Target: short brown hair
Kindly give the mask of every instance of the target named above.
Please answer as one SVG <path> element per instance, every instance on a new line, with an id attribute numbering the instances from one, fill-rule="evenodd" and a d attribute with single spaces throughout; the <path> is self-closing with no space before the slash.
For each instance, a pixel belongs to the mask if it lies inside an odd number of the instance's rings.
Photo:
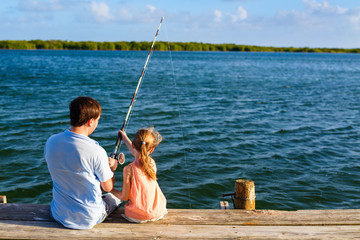
<path id="1" fill-rule="evenodd" d="M 91 119 L 97 119 L 101 114 L 101 107 L 99 103 L 95 100 L 89 97 L 85 97 L 81 96 L 76 98 L 69 104 L 71 126 L 78 127 L 84 125 L 85 123 Z"/>

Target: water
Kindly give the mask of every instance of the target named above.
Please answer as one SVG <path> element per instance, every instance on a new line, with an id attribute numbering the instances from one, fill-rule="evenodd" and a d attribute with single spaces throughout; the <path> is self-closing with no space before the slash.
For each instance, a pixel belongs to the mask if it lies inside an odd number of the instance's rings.
<path id="1" fill-rule="evenodd" d="M 330 54 L 262 53 L 171 52 L 154 52 L 127 128 L 128 134 L 131 138 L 138 128 L 153 125 L 165 138 L 152 155 L 158 166 L 158 181 L 167 199 L 169 208 L 217 208 L 220 200 L 232 201 L 221 194 L 234 192 L 234 180 L 241 178 L 254 180 L 256 187 L 256 208 L 285 210 L 359 208 L 360 204 L 360 55 Z M 104 109 L 98 128 L 92 136 L 109 152 L 113 151 L 117 130 L 121 127 L 148 52 L 56 51 L 0 51 L 0 195 L 6 195 L 10 203 L 50 204 L 52 184 L 43 155 L 44 143 L 49 136 L 69 128 L 68 105 L 71 100 L 80 95 L 90 96 L 98 100 Z M 122 167 L 118 167 L 116 187 L 122 188 Z M 123 144 L 121 150 L 126 153 L 127 163 L 133 161 Z"/>

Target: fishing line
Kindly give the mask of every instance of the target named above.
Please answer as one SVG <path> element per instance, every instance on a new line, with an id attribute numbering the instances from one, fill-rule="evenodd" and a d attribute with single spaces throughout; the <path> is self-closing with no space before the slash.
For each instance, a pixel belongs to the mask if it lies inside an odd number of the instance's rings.
<path id="1" fill-rule="evenodd" d="M 133 105 L 133 106 L 130 112 L 127 123 L 125 124 L 124 131 L 127 132 L 127 129 L 129 125 L 128 123 L 131 121 L 133 114 L 135 105 L 137 101 L 135 98 Z M 143 83 L 141 81 L 137 94 L 138 97 L 142 96 L 141 95 L 141 87 Z M 121 149 L 123 142 L 124 141 L 120 141 L 120 143 L 118 149 Z M 143 73 L 143 78 L 145 78 L 147 70 L 146 68 L 144 75 Z M 150 63 L 151 55 L 150 57 L 149 61 Z M 118 159 L 117 159 L 118 161 L 120 160 Z M 119 156 L 118 157 L 119 159 Z"/>
<path id="2" fill-rule="evenodd" d="M 137 100 L 135 99 L 133 104 L 133 108 L 132 108 L 130 113 L 129 116 L 127 123 L 124 129 L 125 133 L 126 131 L 128 126 L 134 111 L 134 107 L 136 103 Z M 137 96 L 141 97 L 139 96 L 141 96 L 140 92 L 141 94 L 141 87 L 143 83 L 143 81 L 141 81 L 137 94 Z M 146 68 L 143 75 L 143 77 L 144 79 L 148 70 L 148 68 Z M 150 61 L 152 57 L 152 54 L 151 54 L 149 59 L 149 63 L 148 66 L 150 65 Z M 120 148 L 122 143 L 121 141 L 119 149 Z"/>
<path id="3" fill-rule="evenodd" d="M 183 122 L 181 113 L 180 109 L 179 98 L 178 90 L 176 80 L 174 66 L 172 55 L 171 47 L 170 46 L 166 23 L 165 22 L 164 26 L 167 39 L 169 55 L 170 55 L 170 60 L 172 69 L 172 73 L 176 98 L 176 104 L 179 118 L 180 122 L 180 130 L 182 137 L 182 145 L 185 165 L 186 177 L 187 185 L 192 187 L 192 185 L 189 179 L 190 174 L 187 162 L 187 155 L 185 149 L 186 146 L 184 141 L 185 137 L 184 131 L 182 125 Z M 187 188 L 188 192 L 189 209 L 191 209 L 192 208 L 191 203 L 191 195 L 190 188 Z"/>
<path id="4" fill-rule="evenodd" d="M 124 131 L 127 132 L 127 127 L 128 129 L 129 124 L 128 124 L 132 118 L 134 110 L 135 105 L 137 101 L 135 98 L 133 105 L 133 106 L 130 113 L 126 124 L 125 123 Z M 137 94 L 138 98 L 139 97 L 141 96 L 140 92 L 141 94 L 141 87 L 143 83 L 141 80 Z M 123 142 L 124 141 L 120 141 L 120 143 L 118 149 L 121 149 Z M 143 75 L 143 78 L 145 78 L 147 70 L 148 69 L 146 69 Z M 152 55 L 151 55 L 149 61 L 149 65 L 150 63 L 150 62 Z M 120 160 L 118 159 L 117 159 L 118 161 Z M 119 159 L 119 156 L 118 157 Z"/>
<path id="5" fill-rule="evenodd" d="M 149 62 L 151 54 L 153 50 L 157 36 L 158 36 L 161 25 L 164 19 L 164 17 L 162 17 L 159 25 L 157 30 L 149 52 L 146 60 L 141 74 L 134 94 L 132 99 L 126 116 L 123 124 L 121 128 L 122 131 L 124 131 L 127 124 L 130 116 L 133 111 L 134 103 L 135 103 L 138 92 L 142 83 L 142 80 L 146 71 L 147 66 Z M 117 159 L 120 164 L 124 164 L 125 161 L 125 157 L 123 153 L 118 153 L 119 146 L 122 139 L 122 137 L 120 133 L 119 132 L 115 145 L 114 150 L 110 155 L 111 158 Z"/>

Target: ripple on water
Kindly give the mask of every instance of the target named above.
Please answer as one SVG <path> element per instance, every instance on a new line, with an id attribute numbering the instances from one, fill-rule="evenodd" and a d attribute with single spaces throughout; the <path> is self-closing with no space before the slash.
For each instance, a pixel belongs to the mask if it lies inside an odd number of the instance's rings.
<path id="1" fill-rule="evenodd" d="M 234 179 L 243 178 L 254 180 L 256 187 L 256 205 L 258 209 L 284 209 L 288 210 L 305 209 L 353 208 L 359 206 L 360 192 L 358 187 L 360 178 L 359 163 L 360 116 L 358 110 L 360 106 L 360 55 L 326 54 L 249 53 L 213 53 L 185 52 L 173 53 L 175 77 L 167 52 L 156 52 L 153 56 L 139 93 L 127 130 L 131 138 L 139 127 L 154 126 L 165 138 L 153 154 L 158 166 L 158 180 L 171 208 L 218 208 L 219 200 L 232 200 L 220 194 L 234 192 Z M 118 130 L 121 126 L 133 95 L 146 54 L 145 52 L 43 51 L 0 51 L 0 142 L 0 193 L 8 196 L 10 202 L 42 203 L 49 204 L 51 199 L 51 180 L 43 155 L 43 147 L 48 137 L 69 128 L 68 104 L 74 98 L 80 95 L 92 96 L 101 103 L 103 112 L 98 128 L 92 136 L 109 152 L 113 150 Z M 133 159 L 123 145 L 121 151 L 125 152 L 128 164 Z M 116 173 L 117 179 L 122 179 L 122 165 Z M 121 180 L 115 185 L 121 189 Z"/>

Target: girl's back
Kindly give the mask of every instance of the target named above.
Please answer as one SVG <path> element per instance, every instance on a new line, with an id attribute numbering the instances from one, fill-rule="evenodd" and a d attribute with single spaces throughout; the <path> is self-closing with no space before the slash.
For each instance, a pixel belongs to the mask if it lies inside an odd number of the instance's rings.
<path id="1" fill-rule="evenodd" d="M 132 218 L 140 220 L 154 220 L 161 217 L 167 213 L 166 204 L 166 199 L 159 186 L 157 181 L 152 179 L 145 174 L 142 167 L 140 160 L 135 160 L 133 163 L 129 164 L 132 173 L 129 196 L 130 201 L 126 204 L 125 209 L 125 215 Z M 156 167 L 155 162 L 151 159 L 155 171 L 156 173 Z"/>

